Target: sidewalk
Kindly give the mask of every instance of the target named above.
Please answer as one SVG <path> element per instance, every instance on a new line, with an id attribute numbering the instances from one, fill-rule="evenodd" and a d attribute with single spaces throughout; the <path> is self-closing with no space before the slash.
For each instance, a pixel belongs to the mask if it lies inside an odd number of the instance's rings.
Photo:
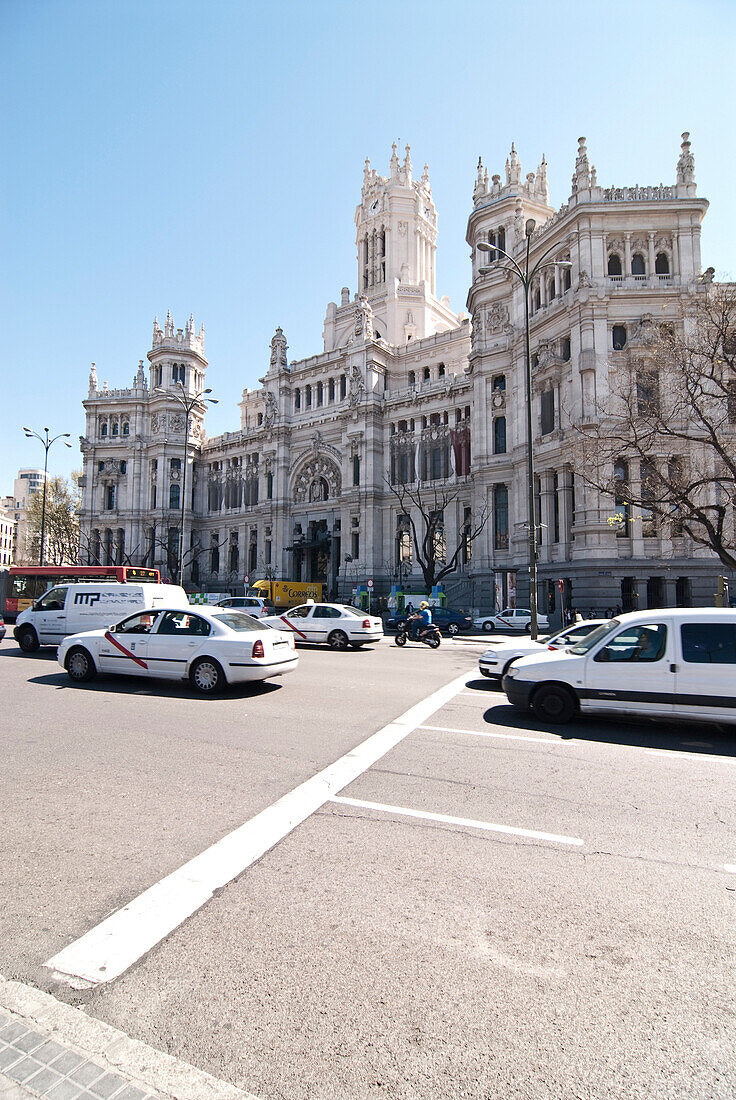
<path id="1" fill-rule="evenodd" d="M 257 1100 L 254 1096 L 129 1036 L 44 992 L 0 976 L 0 1100 L 186 1100 Z"/>

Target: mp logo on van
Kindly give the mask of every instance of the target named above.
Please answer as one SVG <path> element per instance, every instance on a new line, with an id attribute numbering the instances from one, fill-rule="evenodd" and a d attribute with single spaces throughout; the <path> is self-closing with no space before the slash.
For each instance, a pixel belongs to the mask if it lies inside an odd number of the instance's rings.
<path id="1" fill-rule="evenodd" d="M 74 597 L 74 605 L 80 605 L 93 606 L 99 601 L 101 597 L 99 592 L 77 592 Z"/>

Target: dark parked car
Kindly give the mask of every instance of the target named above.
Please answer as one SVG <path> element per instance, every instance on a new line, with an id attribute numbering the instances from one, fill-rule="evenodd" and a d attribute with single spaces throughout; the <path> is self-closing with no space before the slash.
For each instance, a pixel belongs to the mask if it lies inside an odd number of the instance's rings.
<path id="1" fill-rule="evenodd" d="M 0 641 L 4 639 L 6 633 L 6 629 L 4 619 L 0 616 Z"/>
<path id="2" fill-rule="evenodd" d="M 441 632 L 450 635 L 455 635 L 462 631 L 471 630 L 473 621 L 469 615 L 449 608 L 431 608 L 432 620 L 439 628 Z M 407 617 L 405 613 L 401 613 L 388 618 L 387 625 L 388 629 L 397 629 L 405 623 Z"/>

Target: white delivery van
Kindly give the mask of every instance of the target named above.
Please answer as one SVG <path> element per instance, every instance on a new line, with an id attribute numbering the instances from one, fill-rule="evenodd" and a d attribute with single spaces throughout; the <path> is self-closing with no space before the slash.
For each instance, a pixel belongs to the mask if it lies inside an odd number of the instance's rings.
<path id="1" fill-rule="evenodd" d="M 43 645 L 57 645 L 67 636 L 86 631 L 109 627 L 135 611 L 158 607 L 185 608 L 190 606 L 184 588 L 176 585 L 148 583 L 105 583 L 87 582 L 58 585 L 50 589 L 31 606 L 18 615 L 13 633 L 22 650 L 31 653 Z"/>
<path id="2" fill-rule="evenodd" d="M 736 723 L 736 609 L 704 608 L 671 608 L 633 612 L 613 618 L 567 650 L 524 657 L 509 668 L 501 683 L 509 701 L 519 709 L 532 709 L 538 717 L 551 722 L 567 722 L 580 711 Z"/>

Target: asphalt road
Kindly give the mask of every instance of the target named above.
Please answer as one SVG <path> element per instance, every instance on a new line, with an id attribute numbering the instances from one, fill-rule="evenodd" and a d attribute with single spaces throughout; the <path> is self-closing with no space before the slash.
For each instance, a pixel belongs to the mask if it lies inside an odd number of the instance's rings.
<path id="1" fill-rule="evenodd" d="M 345 653 L 302 648 L 298 672 L 271 685 L 201 700 L 179 685 L 110 678 L 72 688 L 51 653 L 23 656 L 9 637 L 0 646 L 3 859 L 0 864 L 0 974 L 39 986 L 127 1033 L 264 1098 L 522 1098 L 526 1100 L 724 1098 L 736 1095 L 734 925 L 736 842 L 734 823 L 735 740 L 706 726 L 583 720 L 557 729 L 517 715 L 474 669 L 485 642 L 444 641 L 440 651 L 391 643 Z M 43 963 L 164 878 L 353 750 L 406 711 L 467 671 L 467 685 L 417 726 L 410 721 L 394 746 L 332 797 L 114 980 L 84 991 L 58 981 Z"/>

